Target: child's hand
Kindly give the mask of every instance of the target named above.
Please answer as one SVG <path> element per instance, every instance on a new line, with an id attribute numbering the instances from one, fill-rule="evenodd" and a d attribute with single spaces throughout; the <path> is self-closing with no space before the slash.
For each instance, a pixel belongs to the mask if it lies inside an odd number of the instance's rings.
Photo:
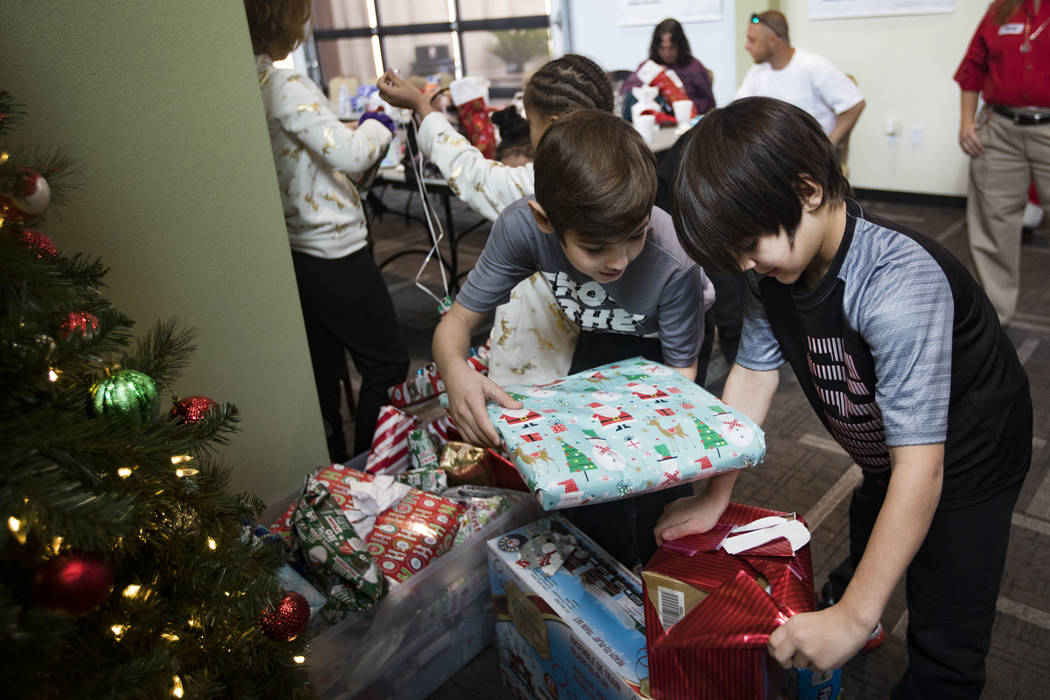
<path id="1" fill-rule="evenodd" d="M 465 366 L 451 377 L 446 377 L 445 382 L 449 397 L 449 413 L 466 442 L 476 445 L 498 448 L 502 442 L 499 435 L 488 416 L 486 408 L 486 400 L 493 399 L 503 407 L 513 409 L 521 408 L 521 403 L 513 399 L 493 381 L 469 367 Z"/>
<path id="2" fill-rule="evenodd" d="M 396 107 L 412 109 L 422 117 L 432 109 L 429 100 L 422 92 L 399 76 L 392 70 L 388 70 L 377 82 L 380 95 L 386 102 Z"/>
<path id="3" fill-rule="evenodd" d="M 666 506 L 653 531 L 658 546 L 669 540 L 673 540 L 687 535 L 706 532 L 715 526 L 725 509 L 727 504 L 716 499 L 710 499 L 706 493 L 677 499 Z"/>
<path id="4" fill-rule="evenodd" d="M 819 612 L 803 613 L 793 616 L 771 634 L 767 646 L 769 654 L 774 657 L 783 668 L 808 668 L 815 671 L 827 671 L 840 666 L 860 651 L 872 630 L 851 615 L 848 609 L 840 603 Z"/>

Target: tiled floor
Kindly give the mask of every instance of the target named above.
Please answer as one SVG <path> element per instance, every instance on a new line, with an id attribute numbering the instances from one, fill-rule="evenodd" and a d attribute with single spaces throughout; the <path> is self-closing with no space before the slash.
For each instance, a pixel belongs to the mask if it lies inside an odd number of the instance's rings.
<path id="1" fill-rule="evenodd" d="M 1024 247 L 1021 313 L 1008 331 L 1029 374 L 1035 410 L 1034 460 L 1016 509 L 1008 559 L 987 667 L 989 680 L 984 698 L 1047 698 L 1050 681 L 1050 527 L 1050 454 L 1045 441 L 1050 432 L 1050 359 L 1050 286 L 1043 283 L 1050 260 L 1050 230 L 1045 224 Z M 742 473 L 733 496 L 740 501 L 803 514 L 814 532 L 813 557 L 818 585 L 846 552 L 848 493 L 858 477 L 858 470 L 829 437 L 808 406 L 792 374 L 784 372 L 775 402 L 766 422 L 768 454 L 762 467 Z M 851 660 L 844 671 L 847 698 L 884 698 L 906 665 L 904 593 L 901 585 L 884 613 L 888 641 L 878 650 Z M 430 336 L 438 318 L 436 303 L 412 284 L 421 256 L 406 256 L 384 270 L 413 359 L 412 372 L 430 360 Z M 875 201 L 863 203 L 876 213 L 936 237 L 967 264 L 965 213 L 958 208 L 893 204 Z M 491 646 L 430 697 L 434 700 L 486 699 L 501 696 L 495 649 Z M 389 211 L 372 225 L 377 258 L 424 243 L 424 228 Z M 485 227 L 469 235 L 460 246 L 464 270 L 479 252 L 485 237 Z M 727 367 L 717 353 L 708 372 L 710 390 L 719 394 Z M 456 222 L 462 227 L 479 219 L 455 201 Z M 396 210 L 405 201 L 403 192 L 389 192 L 383 199 Z M 441 285 L 432 262 L 423 280 L 435 290 Z"/>

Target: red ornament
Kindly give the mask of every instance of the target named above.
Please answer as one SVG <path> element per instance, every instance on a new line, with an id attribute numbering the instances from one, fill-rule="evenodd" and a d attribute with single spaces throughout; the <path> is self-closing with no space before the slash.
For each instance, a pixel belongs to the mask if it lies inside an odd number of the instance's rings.
<path id="1" fill-rule="evenodd" d="M 8 196 L 0 196 L 0 212 L 4 217 L 19 220 L 31 219 L 43 213 L 49 205 L 51 200 L 51 193 L 49 184 L 39 173 L 27 166 L 17 169 L 22 181 L 15 188 L 15 192 Z"/>
<path id="2" fill-rule="evenodd" d="M 48 236 L 37 230 L 28 228 L 24 228 L 21 233 L 20 238 L 20 242 L 27 247 L 38 250 L 37 258 L 49 257 L 53 258 L 58 256 L 58 250 L 55 244 Z"/>
<path id="3" fill-rule="evenodd" d="M 99 325 L 99 319 L 91 313 L 84 311 L 73 311 L 64 319 L 60 326 L 60 330 L 64 339 L 68 340 L 71 335 L 75 333 L 82 337 L 85 340 L 91 340 L 98 329 Z"/>
<path id="4" fill-rule="evenodd" d="M 95 553 L 71 553 L 51 559 L 37 571 L 33 586 L 33 599 L 39 607 L 76 616 L 88 613 L 98 608 L 112 592 L 114 578 L 113 569 L 102 555 Z"/>
<path id="5" fill-rule="evenodd" d="M 205 417 L 211 409 L 217 407 L 217 403 L 213 400 L 204 396 L 192 396 L 175 402 L 170 415 L 173 418 L 179 417 L 183 423 L 198 423 Z"/>
<path id="6" fill-rule="evenodd" d="M 290 642 L 300 635 L 308 624 L 310 616 L 309 604 L 304 596 L 295 592 L 286 592 L 280 602 L 275 608 L 264 611 L 259 620 L 260 629 L 266 636 L 276 641 Z"/>

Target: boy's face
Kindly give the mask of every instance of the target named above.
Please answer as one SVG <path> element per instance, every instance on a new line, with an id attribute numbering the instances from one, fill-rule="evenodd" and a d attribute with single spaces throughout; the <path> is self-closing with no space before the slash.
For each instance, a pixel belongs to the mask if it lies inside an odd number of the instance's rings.
<path id="1" fill-rule="evenodd" d="M 800 176 L 808 191 L 803 197 L 801 219 L 792 237 L 782 228 L 775 234 L 757 236 L 749 241 L 738 261 L 741 270 L 754 270 L 759 274 L 776 279 L 783 284 L 790 285 L 802 278 L 804 287 L 814 284 L 823 276 L 838 250 L 845 224 L 845 204 L 824 207 L 823 188 L 807 175 Z"/>
<path id="2" fill-rule="evenodd" d="M 649 227 L 649 216 L 642 225 L 627 237 L 617 242 L 601 242 L 579 237 L 572 229 L 567 230 L 561 238 L 561 245 L 570 263 L 580 272 L 600 283 L 610 283 L 620 278 L 627 267 L 642 251 Z"/>
<path id="3" fill-rule="evenodd" d="M 782 284 L 789 285 L 798 281 L 820 252 L 822 237 L 819 231 L 814 231 L 811 218 L 804 213 L 802 219 L 793 239 L 782 229 L 775 235 L 760 236 L 752 240 L 749 246 L 742 255 L 740 262 L 740 270 L 752 270 L 761 275 L 774 278 Z"/>

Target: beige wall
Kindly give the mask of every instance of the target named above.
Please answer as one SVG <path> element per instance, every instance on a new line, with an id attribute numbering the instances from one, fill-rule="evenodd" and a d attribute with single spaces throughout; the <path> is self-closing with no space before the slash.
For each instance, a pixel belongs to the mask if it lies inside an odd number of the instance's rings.
<path id="1" fill-rule="evenodd" d="M 844 71 L 855 76 L 868 104 L 851 137 L 849 163 L 851 181 L 854 187 L 948 195 L 965 195 L 967 161 L 958 146 L 959 88 L 952 78 L 972 35 L 988 4 L 987 0 L 957 0 L 955 13 L 945 14 L 830 20 L 808 20 L 808 0 L 781 0 L 781 10 L 788 17 L 793 44 L 824 55 Z M 902 130 L 895 142 L 884 133 L 889 120 L 899 121 Z M 922 129 L 922 144 L 912 145 L 912 131 Z"/>
<path id="2" fill-rule="evenodd" d="M 12 92 L 29 110 L 27 122 L 15 136 L 45 149 L 65 145 L 82 165 L 81 191 L 43 228 L 64 252 L 81 251 L 99 257 L 110 267 L 108 297 L 147 330 L 155 319 L 174 316 L 200 330 L 195 359 L 175 389 L 182 395 L 201 394 L 237 404 L 242 414 L 242 429 L 224 455 L 234 469 L 234 489 L 250 490 L 265 499 L 287 495 L 305 472 L 326 459 L 326 451 L 243 8 L 241 2 L 107 0 L 100 2 L 5 2 L 0 27 L 0 86 Z"/>
<path id="3" fill-rule="evenodd" d="M 736 49 L 736 87 L 741 84 L 745 75 L 753 64 L 751 56 L 745 49 L 745 35 L 750 22 L 751 13 L 759 13 L 769 10 L 782 10 L 780 0 L 736 0 L 734 14 L 739 38 Z"/>

